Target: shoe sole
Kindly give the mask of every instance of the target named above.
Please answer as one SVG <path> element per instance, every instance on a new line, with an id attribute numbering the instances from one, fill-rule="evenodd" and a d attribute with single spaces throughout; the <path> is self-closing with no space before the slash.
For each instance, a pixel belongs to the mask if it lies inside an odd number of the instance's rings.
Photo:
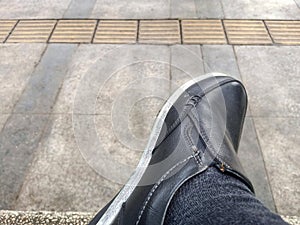
<path id="1" fill-rule="evenodd" d="M 210 73 L 205 75 L 198 77 L 184 84 L 175 91 L 168 99 L 164 105 L 161 109 L 154 123 L 151 134 L 146 147 L 143 153 L 139 162 L 136 170 L 122 189 L 111 204 L 107 210 L 100 219 L 97 223 L 97 225 L 110 225 L 114 221 L 118 214 L 122 206 L 123 202 L 126 202 L 129 197 L 132 193 L 135 188 L 138 184 L 146 169 L 151 159 L 153 149 L 154 149 L 166 117 L 170 109 L 181 95 L 190 87 L 195 84 L 201 82 L 201 81 L 211 77 L 221 76 L 230 77 L 228 75 L 220 73 Z"/>

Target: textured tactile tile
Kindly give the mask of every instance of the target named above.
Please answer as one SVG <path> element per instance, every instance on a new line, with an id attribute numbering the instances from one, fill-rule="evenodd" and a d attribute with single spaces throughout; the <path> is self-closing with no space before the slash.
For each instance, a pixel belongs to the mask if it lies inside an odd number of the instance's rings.
<path id="1" fill-rule="evenodd" d="M 89 43 L 93 40 L 92 39 L 95 29 L 97 21 L 95 20 L 60 20 L 57 25 L 50 40 L 50 42 L 66 43 Z"/>
<path id="2" fill-rule="evenodd" d="M 182 20 L 182 29 L 183 43 L 186 44 L 224 44 L 226 43 L 226 39 L 223 28 L 221 20 Z"/>
<path id="3" fill-rule="evenodd" d="M 270 20 L 218 19 L 182 19 L 163 20 L 157 19 L 151 20 L 125 19 L 109 20 L 87 19 L 64 19 L 58 20 L 54 19 L 44 20 L 25 20 L 21 19 L 17 24 L 17 20 L 0 20 L 0 43 L 44 42 L 61 43 L 129 44 L 139 43 L 152 44 L 165 44 L 169 45 L 178 44 L 214 44 L 218 45 L 222 44 L 239 45 L 269 45 L 273 44 L 292 45 L 300 45 L 300 20 Z"/>
<path id="4" fill-rule="evenodd" d="M 0 43 L 5 41 L 5 40 L 15 25 L 17 21 L 15 20 L 1 20 L 0 23 Z"/>
<path id="5" fill-rule="evenodd" d="M 266 21 L 266 24 L 273 39 L 275 43 L 282 44 L 291 45 L 296 44 L 300 44 L 300 21 Z"/>
<path id="6" fill-rule="evenodd" d="M 31 211 L 33 212 L 13 211 L 6 211 L 2 210 L 4 211 L 0 211 L 0 224 L 5 225 L 21 225 L 19 224 L 26 225 L 35 225 L 39 224 L 40 225 L 72 225 L 74 224 L 79 225 L 83 225 L 88 224 L 91 219 L 92 219 L 93 215 L 92 213 L 72 212 L 44 212 L 46 211 L 37 212 Z"/>
<path id="7" fill-rule="evenodd" d="M 95 36 L 93 42 L 96 43 L 134 43 L 136 42 L 137 34 L 137 26 L 138 22 L 135 20 L 104 20 L 99 22 Z"/>
<path id="8" fill-rule="evenodd" d="M 263 21 L 259 20 L 224 20 L 224 24 L 228 39 L 230 45 L 231 44 L 272 44 L 272 41 L 264 24 Z"/>
<path id="9" fill-rule="evenodd" d="M 9 43 L 13 43 L 32 42 L 47 42 L 56 22 L 56 20 L 24 20 L 19 22 L 9 37 L 7 41 Z"/>
<path id="10" fill-rule="evenodd" d="M 139 33 L 139 43 L 143 43 L 162 44 L 174 44 L 179 43 L 181 42 L 179 21 L 177 20 L 142 20 L 141 22 L 140 20 Z"/>
<path id="11" fill-rule="evenodd" d="M 73 212 L 53 212 L 39 211 L 41 212 L 8 211 L 2 210 L 4 211 L 0 211 L 0 223 L 4 225 L 30 224 L 33 225 L 41 224 L 54 225 L 72 225 L 74 224 L 79 225 L 83 225 L 88 224 L 93 217 L 93 213 Z M 292 225 L 300 225 L 300 217 L 294 216 L 281 216 L 285 221 Z"/>

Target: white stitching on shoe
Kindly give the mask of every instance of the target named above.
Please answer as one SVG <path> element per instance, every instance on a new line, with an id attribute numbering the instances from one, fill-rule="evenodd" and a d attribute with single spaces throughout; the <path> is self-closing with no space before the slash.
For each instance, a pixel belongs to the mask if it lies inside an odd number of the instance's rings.
<path id="1" fill-rule="evenodd" d="M 167 171 L 161 178 L 153 187 L 148 195 L 146 200 L 139 214 L 138 218 L 136 222 L 136 225 L 140 222 L 141 217 L 146 207 L 146 206 L 150 200 L 153 194 L 158 187 L 166 178 L 174 169 L 188 160 L 194 157 L 192 155 L 183 160 L 184 161 L 179 162 Z"/>
<path id="2" fill-rule="evenodd" d="M 183 131 L 184 139 L 192 150 L 193 156 L 195 160 L 199 167 L 201 167 L 201 161 L 200 156 L 198 159 L 198 157 L 200 154 L 200 152 L 194 144 L 191 139 L 189 134 L 189 130 L 191 132 L 192 127 L 188 127 L 188 126 L 187 124 L 184 128 L 184 133 Z M 194 148 L 196 148 L 196 152 L 195 150 Z"/>

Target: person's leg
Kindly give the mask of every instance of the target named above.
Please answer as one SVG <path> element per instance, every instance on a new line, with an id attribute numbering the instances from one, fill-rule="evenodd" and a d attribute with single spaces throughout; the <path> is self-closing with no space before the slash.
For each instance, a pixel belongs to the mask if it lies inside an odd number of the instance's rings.
<path id="1" fill-rule="evenodd" d="M 268 211 L 253 195 L 254 190 L 250 180 L 246 176 L 237 156 L 238 148 L 247 107 L 247 96 L 244 88 L 240 81 L 228 76 L 217 74 L 194 78 L 182 86 L 171 96 L 162 108 L 156 120 L 146 148 L 139 164 L 134 174 L 111 203 L 97 214 L 89 225 L 128 225 L 195 224 L 284 224 L 281 218 Z"/>
<path id="2" fill-rule="evenodd" d="M 210 168 L 203 173 L 187 181 L 175 194 L 171 202 L 166 215 L 165 225 L 202 224 L 241 224 L 245 225 L 250 224 L 260 225 L 264 224 L 267 225 L 288 224 L 282 220 L 281 217 L 273 213 L 260 202 L 252 193 L 244 183 L 234 177 L 226 174 L 215 168 Z"/>

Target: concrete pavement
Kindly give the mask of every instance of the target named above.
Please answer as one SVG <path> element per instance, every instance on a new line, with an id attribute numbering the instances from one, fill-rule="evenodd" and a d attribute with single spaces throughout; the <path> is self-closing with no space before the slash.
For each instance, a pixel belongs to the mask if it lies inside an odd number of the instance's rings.
<path id="1" fill-rule="evenodd" d="M 238 2 L 231 0 L 213 0 L 209 1 L 205 0 L 191 0 L 183 1 L 175 0 L 163 1 L 159 0 L 147 1 L 146 0 L 125 2 L 120 0 L 87 0 L 84 5 L 77 0 L 66 0 L 60 1 L 56 0 L 50 1 L 44 0 L 36 1 L 2 0 L 0 3 L 0 19 L 17 19 L 21 18 L 25 19 L 52 18 L 86 18 L 117 19 L 152 19 L 175 18 L 215 18 L 238 19 L 289 19 L 291 20 L 300 19 L 299 8 L 299 0 L 267 0 L 263 1 L 255 0 L 256 1 L 243 0 Z"/>

